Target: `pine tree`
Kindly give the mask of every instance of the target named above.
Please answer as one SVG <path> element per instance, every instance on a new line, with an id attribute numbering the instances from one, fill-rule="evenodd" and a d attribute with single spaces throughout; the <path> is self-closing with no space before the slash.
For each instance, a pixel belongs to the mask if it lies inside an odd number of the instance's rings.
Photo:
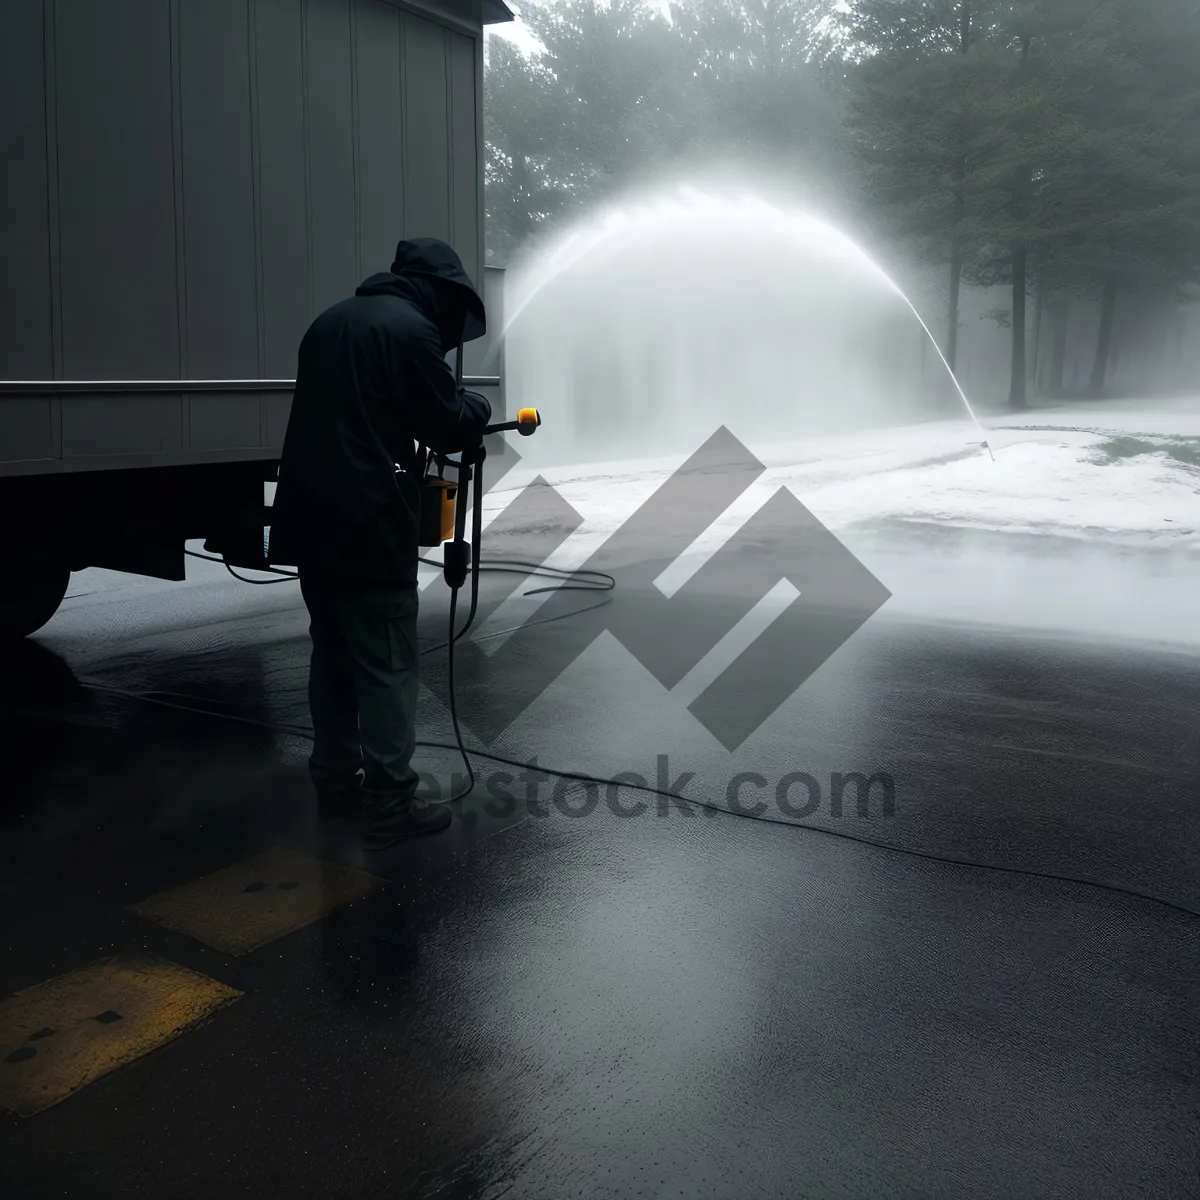
<path id="1" fill-rule="evenodd" d="M 702 161 L 786 175 L 812 192 L 826 191 L 842 169 L 838 148 L 842 115 L 839 100 L 822 65 L 831 55 L 836 44 L 835 0 L 678 0 L 671 4 L 671 31 L 676 65 L 669 102 L 679 116 L 675 129 L 680 139 L 679 164 Z"/>
<path id="2" fill-rule="evenodd" d="M 862 58 L 853 126 L 870 183 L 869 198 L 906 240 L 933 259 L 950 262 L 952 275 L 983 285 L 1007 284 L 1012 289 L 1012 362 L 1010 404 L 1018 409 L 1027 403 L 1026 305 L 1029 291 L 1100 295 L 1104 301 L 1094 386 L 1101 387 L 1118 290 L 1178 287 L 1196 278 L 1196 166 L 1200 137 L 1195 0 L 1166 0 L 1151 13 L 1137 0 L 1000 0 L 985 6 L 942 0 L 858 0 L 849 22 Z M 971 27 L 955 56 L 952 22 L 955 13 Z"/>
<path id="3" fill-rule="evenodd" d="M 851 6 L 844 19 L 847 56 L 858 62 L 848 125 L 866 172 L 865 204 L 881 217 L 884 234 L 899 235 L 929 263 L 949 263 L 948 309 L 944 353 L 952 368 L 956 367 L 960 286 L 969 248 L 966 225 L 972 173 L 978 154 L 981 100 L 979 74 L 976 65 L 988 4 L 983 0 L 863 0 Z"/>
<path id="4" fill-rule="evenodd" d="M 1196 73 L 1196 5 L 1190 0 L 1165 0 L 1151 12 L 1136 0 L 1021 0 L 998 11 L 987 164 L 977 196 L 978 237 L 984 251 L 975 273 L 982 283 L 1006 276 L 1013 288 L 1013 376 L 1010 399 L 1017 408 L 1025 402 L 1023 306 L 1032 269 L 1043 274 L 1039 284 L 1101 299 L 1100 331 L 1091 391 L 1103 390 L 1118 293 L 1177 288 L 1196 277 L 1196 157 L 1200 119 Z"/>
<path id="5" fill-rule="evenodd" d="M 528 57 L 502 37 L 490 36 L 488 43 L 485 116 L 485 182 L 488 258 L 505 263 L 530 237 L 539 224 L 560 214 L 569 204 L 561 146 L 557 138 L 556 112 L 560 107 L 555 79 L 539 62 Z"/>
<path id="6" fill-rule="evenodd" d="M 554 79 L 558 98 L 553 136 L 562 149 L 561 160 L 576 202 L 599 199 L 653 169 L 676 132 L 672 92 L 676 85 L 671 30 L 658 12 L 638 0 L 557 0 L 529 8 L 526 22 L 545 49 L 539 64 Z"/>

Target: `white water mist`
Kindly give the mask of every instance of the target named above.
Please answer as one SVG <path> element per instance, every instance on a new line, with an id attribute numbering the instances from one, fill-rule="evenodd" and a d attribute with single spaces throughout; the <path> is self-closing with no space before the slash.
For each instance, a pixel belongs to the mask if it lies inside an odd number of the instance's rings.
<path id="1" fill-rule="evenodd" d="M 508 394 L 543 410 L 545 423 L 532 450 L 540 462 L 564 462 L 636 457 L 690 450 L 722 424 L 752 447 L 800 440 L 809 435 L 895 425 L 949 413 L 948 397 L 982 440 L 987 438 L 920 313 L 893 279 L 842 231 L 806 213 L 790 213 L 754 197 L 734 198 L 683 188 L 647 201 L 627 204 L 590 217 L 509 273 L 505 335 Z"/>

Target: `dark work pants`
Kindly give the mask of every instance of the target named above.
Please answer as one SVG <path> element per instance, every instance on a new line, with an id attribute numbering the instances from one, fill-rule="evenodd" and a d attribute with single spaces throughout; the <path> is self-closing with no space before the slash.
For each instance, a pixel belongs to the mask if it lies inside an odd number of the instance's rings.
<path id="1" fill-rule="evenodd" d="M 420 597 L 415 587 L 323 588 L 302 579 L 301 591 L 310 615 L 312 650 L 308 697 L 315 735 L 309 770 L 318 792 L 328 796 L 354 789 L 356 772 L 363 770 L 365 791 L 378 797 L 411 799 L 420 779 L 412 767 L 418 687 L 417 617 Z"/>

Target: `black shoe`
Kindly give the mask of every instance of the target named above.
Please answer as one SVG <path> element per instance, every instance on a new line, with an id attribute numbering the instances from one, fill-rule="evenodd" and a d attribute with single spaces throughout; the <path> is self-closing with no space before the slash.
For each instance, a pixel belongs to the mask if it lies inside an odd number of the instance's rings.
<path id="1" fill-rule="evenodd" d="M 443 805 L 431 805 L 420 798 L 373 798 L 369 823 L 364 833 L 364 841 L 367 851 L 381 851 L 409 838 L 433 835 L 443 832 L 452 824 L 451 810 Z"/>

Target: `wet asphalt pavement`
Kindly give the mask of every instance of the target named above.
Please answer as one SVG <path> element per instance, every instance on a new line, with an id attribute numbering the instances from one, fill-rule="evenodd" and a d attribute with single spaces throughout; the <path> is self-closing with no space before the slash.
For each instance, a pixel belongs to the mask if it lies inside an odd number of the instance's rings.
<path id="1" fill-rule="evenodd" d="M 828 785 L 802 830 L 668 803 L 627 818 L 639 794 L 529 785 L 506 766 L 478 764 L 485 778 L 447 836 L 366 862 L 351 824 L 319 824 L 303 767 L 304 738 L 267 727 L 305 724 L 306 619 L 295 584 L 250 588 L 201 563 L 187 585 L 87 574 L 53 623 L 4 663 L 3 990 L 17 991 L 105 956 L 135 951 L 169 959 L 246 992 L 238 1004 L 33 1117 L 0 1125 L 0 1182 L 7 1196 L 614 1198 L 1117 1197 L 1194 1198 L 1200 1194 L 1200 915 L 1200 846 L 1200 659 L 1190 652 L 891 613 L 886 605 L 757 732 L 729 751 L 605 633 L 507 727 L 490 736 L 515 676 L 576 648 L 571 621 L 546 623 L 513 653 L 462 655 L 459 704 L 470 739 L 474 713 L 498 755 L 606 777 L 632 770 L 724 807 L 734 775 L 751 771 L 765 784 L 737 794 L 748 804 L 789 774 L 886 773 L 894 779 L 894 810 L 834 810 Z M 279 845 L 374 872 L 387 882 L 370 895 L 245 956 L 230 956 L 129 913 L 128 905 Z M 443 654 L 428 656 L 421 736 L 449 741 Z M 423 638 L 442 639 L 446 596 L 436 585 L 423 602 Z M 421 763 L 444 788 L 460 764 L 444 750 L 423 749 Z M 610 594 L 626 621 L 652 602 L 636 585 Z M 689 620 L 706 621 L 726 598 L 696 595 Z M 774 803 L 762 815 L 794 820 Z"/>

